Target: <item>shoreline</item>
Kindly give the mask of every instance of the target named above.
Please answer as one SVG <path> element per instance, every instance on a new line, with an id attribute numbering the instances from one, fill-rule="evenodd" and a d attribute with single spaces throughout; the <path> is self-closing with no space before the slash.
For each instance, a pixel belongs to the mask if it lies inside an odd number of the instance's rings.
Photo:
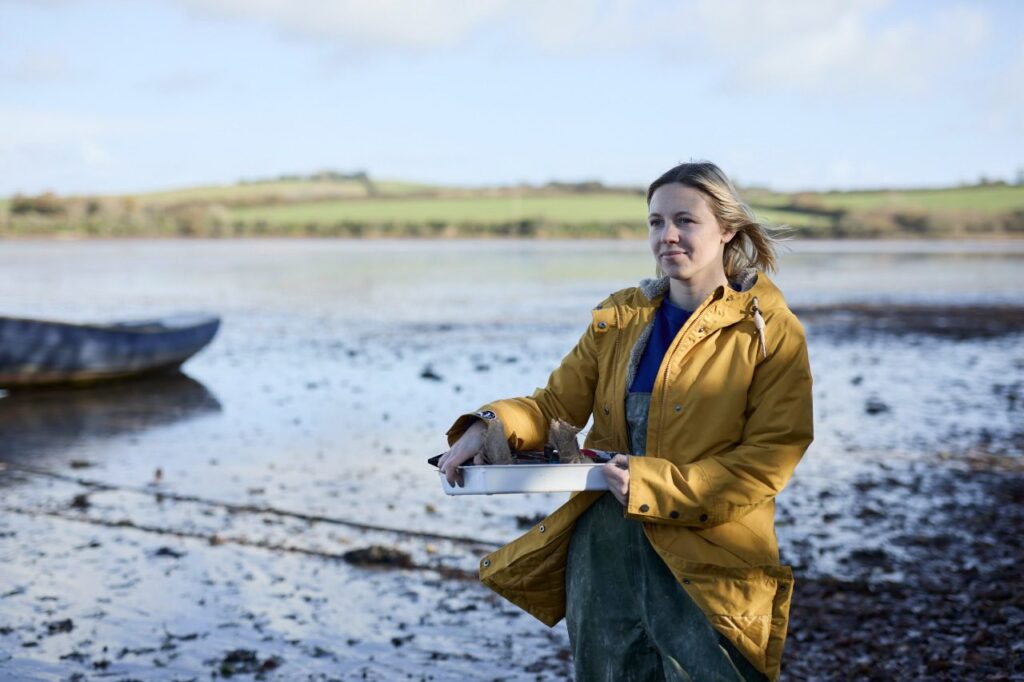
<path id="1" fill-rule="evenodd" d="M 426 234 L 417 233 L 325 234 L 296 231 L 284 231 L 267 233 L 221 234 L 188 234 L 135 232 L 128 234 L 92 234 L 80 231 L 68 232 L 53 231 L 33 234 L 0 231 L 0 242 L 38 241 L 43 242 L 122 242 L 135 240 L 142 241 L 220 242 L 235 241 L 286 241 L 290 240 L 315 241 L 387 242 L 399 240 L 435 242 L 477 241 L 526 242 L 625 242 L 646 240 L 646 234 L 641 232 L 612 234 L 608 233 L 590 233 L 568 230 L 563 233 L 515 234 L 496 232 L 490 233 Z M 809 244 L 836 243 L 894 244 L 973 243 L 1024 245 L 1024 233 L 1002 233 L 959 235 L 926 235 L 908 233 L 879 236 L 846 236 L 831 234 L 802 234 L 782 238 L 781 245 L 795 241 Z"/>

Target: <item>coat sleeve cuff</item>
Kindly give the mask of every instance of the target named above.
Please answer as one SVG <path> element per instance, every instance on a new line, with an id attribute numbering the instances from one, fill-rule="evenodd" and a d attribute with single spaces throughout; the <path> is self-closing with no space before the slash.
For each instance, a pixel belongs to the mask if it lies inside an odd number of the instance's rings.
<path id="1" fill-rule="evenodd" d="M 493 420 L 497 418 L 495 412 L 486 405 L 477 411 L 460 415 L 446 433 L 449 446 L 453 445 L 475 421 L 482 420 Z"/>
<path id="2" fill-rule="evenodd" d="M 698 465 L 687 467 L 683 473 L 670 462 L 660 458 L 631 456 L 629 468 L 629 492 L 625 513 L 625 517 L 652 523 L 697 527 L 708 527 L 720 522 L 718 515 L 710 501 L 700 495 L 700 490 L 707 487 L 706 477 Z"/>

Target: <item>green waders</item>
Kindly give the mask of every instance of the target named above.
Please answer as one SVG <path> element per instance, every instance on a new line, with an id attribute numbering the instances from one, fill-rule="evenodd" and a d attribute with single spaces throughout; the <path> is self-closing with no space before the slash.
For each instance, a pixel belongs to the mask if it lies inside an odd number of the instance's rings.
<path id="1" fill-rule="evenodd" d="M 711 625 L 648 542 L 641 522 L 624 518 L 623 507 L 607 492 L 577 520 L 570 544 L 566 577 L 567 603 L 566 618 L 578 682 L 645 682 L 653 680 L 750 682 L 767 680 L 732 644 Z M 643 454 L 649 394 L 633 393 L 626 399 L 632 451 Z"/>

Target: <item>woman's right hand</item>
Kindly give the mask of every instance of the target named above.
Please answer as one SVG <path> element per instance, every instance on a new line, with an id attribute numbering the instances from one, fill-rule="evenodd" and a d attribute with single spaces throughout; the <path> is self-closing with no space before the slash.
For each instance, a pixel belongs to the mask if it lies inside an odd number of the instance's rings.
<path id="1" fill-rule="evenodd" d="M 462 473 L 458 468 L 481 453 L 483 447 L 486 430 L 486 423 L 478 418 L 462 435 L 453 445 L 449 451 L 443 454 L 438 463 L 438 467 L 445 475 L 449 485 L 463 487 Z"/>

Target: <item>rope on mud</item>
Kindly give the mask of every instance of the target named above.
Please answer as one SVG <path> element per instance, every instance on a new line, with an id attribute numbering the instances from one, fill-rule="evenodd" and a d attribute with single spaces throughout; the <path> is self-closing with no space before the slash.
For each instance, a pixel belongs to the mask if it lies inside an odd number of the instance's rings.
<path id="1" fill-rule="evenodd" d="M 6 469 L 73 483 L 99 491 L 116 491 L 144 495 L 164 500 L 197 504 L 226 510 L 232 513 L 242 513 L 263 514 L 311 522 L 343 526 L 359 530 L 391 533 L 409 537 L 486 547 L 499 547 L 501 543 L 471 537 L 411 530 L 358 522 L 342 518 L 298 512 L 261 505 L 232 503 L 204 498 L 194 495 L 169 492 L 134 486 L 119 485 L 67 475 L 44 469 L 20 465 L 7 465 Z"/>
<path id="2" fill-rule="evenodd" d="M 32 517 L 47 517 L 91 525 L 121 529 L 126 528 L 148 533 L 185 539 L 203 540 L 212 545 L 229 544 L 278 552 L 292 553 L 324 559 L 348 562 L 345 555 L 293 545 L 273 543 L 265 540 L 252 540 L 242 537 L 225 537 L 220 535 L 156 526 L 142 525 L 126 519 L 116 521 L 82 516 L 76 516 L 52 510 L 37 510 L 8 506 L 2 506 L 0 511 Z M 411 563 L 400 567 L 404 569 L 434 571 L 444 577 L 468 580 L 476 580 L 478 576 L 468 571 L 448 566 Z"/>

